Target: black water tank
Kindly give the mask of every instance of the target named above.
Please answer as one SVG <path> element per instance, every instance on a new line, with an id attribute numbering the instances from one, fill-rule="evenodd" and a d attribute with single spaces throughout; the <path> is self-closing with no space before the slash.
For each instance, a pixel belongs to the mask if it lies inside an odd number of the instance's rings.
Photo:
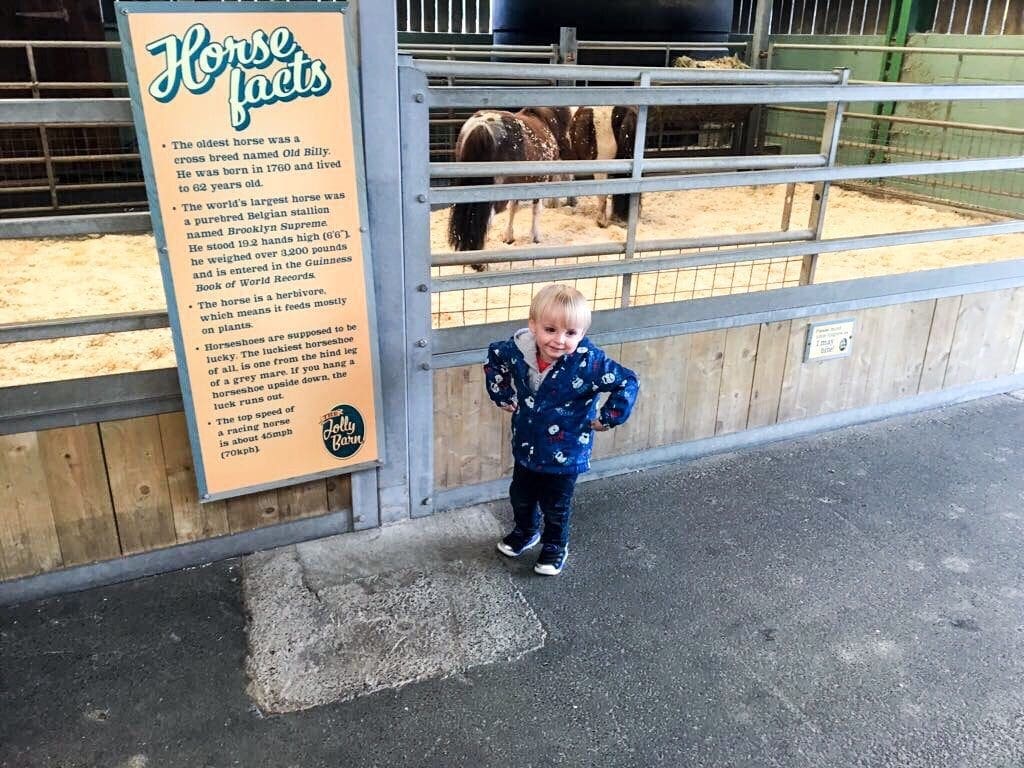
<path id="1" fill-rule="evenodd" d="M 576 27 L 578 40 L 593 40 L 722 42 L 728 39 L 733 11 L 733 0 L 492 0 L 492 20 L 495 44 L 547 44 L 559 42 L 559 27 Z"/>

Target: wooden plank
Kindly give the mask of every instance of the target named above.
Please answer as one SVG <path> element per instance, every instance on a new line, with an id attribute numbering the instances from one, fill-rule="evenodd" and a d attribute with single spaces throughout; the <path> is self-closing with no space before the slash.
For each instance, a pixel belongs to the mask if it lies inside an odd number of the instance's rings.
<path id="1" fill-rule="evenodd" d="M 437 488 L 448 488 L 448 440 L 450 433 L 450 423 L 448 418 L 449 402 L 449 380 L 453 374 L 452 369 L 434 370 L 433 378 L 434 464 L 434 483 Z"/>
<path id="2" fill-rule="evenodd" d="M 942 389 L 962 300 L 961 295 L 936 300 L 918 391 L 920 393 L 934 392 Z"/>
<path id="3" fill-rule="evenodd" d="M 918 392 L 936 302 L 930 300 L 894 305 L 886 308 L 884 315 L 885 324 L 876 343 L 884 353 L 877 377 L 861 406 L 878 404 L 912 396 Z"/>
<path id="4" fill-rule="evenodd" d="M 293 520 L 323 515 L 329 512 L 329 503 L 326 480 L 320 479 L 278 489 L 279 512 L 281 520 Z"/>
<path id="5" fill-rule="evenodd" d="M 158 418 L 168 487 L 173 515 L 177 543 L 185 543 L 223 535 L 230 533 L 225 500 L 199 503 L 193 460 L 184 412 L 162 414 Z"/>
<path id="6" fill-rule="evenodd" d="M 464 387 L 465 368 L 461 367 L 447 371 L 442 430 L 444 434 L 444 456 L 446 465 L 445 474 L 448 487 L 458 487 L 462 485 L 462 468 L 464 459 L 472 454 L 475 446 L 461 443 L 465 418 L 463 397 Z"/>
<path id="7" fill-rule="evenodd" d="M 684 407 L 684 417 L 683 440 L 694 440 L 715 435 L 718 402 L 721 385 L 727 331 L 723 329 L 694 334 L 691 340 L 690 353 L 686 372 L 687 380 Z"/>
<path id="8" fill-rule="evenodd" d="M 784 376 L 779 398 L 778 422 L 801 419 L 841 410 L 855 398 L 853 383 L 857 372 L 863 372 L 869 364 L 870 344 L 861 342 L 861 334 L 870 334 L 870 323 L 866 321 L 863 312 L 856 316 L 853 349 L 850 357 L 808 362 L 803 360 L 808 327 L 813 323 L 849 318 L 849 312 L 792 321 L 789 335 Z"/>
<path id="9" fill-rule="evenodd" d="M 333 514 L 342 513 L 345 518 L 343 530 L 348 531 L 354 530 L 352 494 L 351 487 L 351 476 L 347 474 L 326 478 L 325 485 L 327 494 L 328 512 Z"/>
<path id="10" fill-rule="evenodd" d="M 664 344 L 662 339 L 652 339 L 645 341 L 622 343 L 618 362 L 636 373 L 641 385 L 641 391 L 629 420 L 623 425 L 614 429 L 612 433 L 614 455 L 620 455 L 649 448 L 655 397 L 645 396 L 647 393 L 661 393 L 661 380 L 671 375 L 670 366 L 663 365 L 661 352 Z"/>
<path id="11" fill-rule="evenodd" d="M 101 423 L 100 430 L 121 546 L 122 554 L 132 554 L 170 546 L 176 543 L 173 512 L 167 479 L 158 418 L 153 416 Z"/>
<path id="12" fill-rule="evenodd" d="M 792 321 L 762 324 L 760 328 L 750 403 L 747 419 L 747 429 L 773 425 L 777 422 L 781 389 L 786 367 L 789 337 Z"/>
<path id="13" fill-rule="evenodd" d="M 98 426 L 94 423 L 70 428 L 46 430 L 38 433 L 38 442 L 64 567 L 115 558 L 121 554 L 113 507 Z"/>
<path id="14" fill-rule="evenodd" d="M 62 566 L 62 557 L 36 432 L 0 436 L 0 564 L 3 578 L 14 578 L 56 569 Z"/>
<path id="15" fill-rule="evenodd" d="M 686 424 L 685 406 L 688 380 L 687 373 L 691 354 L 692 335 L 661 338 L 655 352 L 660 358 L 658 365 L 663 372 L 654 386 L 641 377 L 641 397 L 646 399 L 650 420 L 647 447 L 652 448 L 680 442 L 684 439 Z"/>
<path id="16" fill-rule="evenodd" d="M 722 376 L 717 411 L 715 434 L 727 434 L 745 429 L 749 413 L 759 340 L 760 325 L 733 327 L 727 330 Z"/>
<path id="17" fill-rule="evenodd" d="M 275 524 L 281 521 L 277 490 L 270 490 L 227 500 L 227 515 L 231 533 L 237 533 Z"/>
<path id="18" fill-rule="evenodd" d="M 991 379 L 1009 372 L 1016 363 L 1016 347 L 1011 354 L 1008 348 L 1007 327 L 1014 312 L 1014 290 L 1005 290 L 964 296 L 959 313 L 944 384 L 945 389 Z"/>

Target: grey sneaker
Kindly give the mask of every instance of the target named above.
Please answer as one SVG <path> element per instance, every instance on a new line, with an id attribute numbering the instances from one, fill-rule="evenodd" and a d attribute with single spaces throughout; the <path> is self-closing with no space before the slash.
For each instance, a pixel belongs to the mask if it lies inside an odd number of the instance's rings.
<path id="1" fill-rule="evenodd" d="M 545 544 L 542 549 L 534 569 L 535 573 L 547 576 L 552 576 L 559 575 L 563 569 L 568 556 L 568 546 L 562 547 L 555 544 Z"/>
<path id="2" fill-rule="evenodd" d="M 533 547 L 540 541 L 540 533 L 536 532 L 530 535 L 525 534 L 521 529 L 517 527 L 497 543 L 497 550 L 506 556 L 514 558 L 521 556 L 524 552 Z"/>

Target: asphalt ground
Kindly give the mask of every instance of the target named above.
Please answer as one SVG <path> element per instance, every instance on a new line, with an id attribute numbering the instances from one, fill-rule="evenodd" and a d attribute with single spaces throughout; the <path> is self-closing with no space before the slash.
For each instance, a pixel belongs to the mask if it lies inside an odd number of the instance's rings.
<path id="1" fill-rule="evenodd" d="M 0 610 L 0 765 L 4 768 L 298 766 L 786 766 L 1022 766 L 1024 757 L 1024 401 L 1001 396 L 915 415 L 579 486 L 569 566 L 559 578 L 536 577 L 529 560 L 504 562 L 511 581 L 544 627 L 544 645 L 518 658 L 294 713 L 264 716 L 246 693 L 246 621 L 238 560 Z"/>

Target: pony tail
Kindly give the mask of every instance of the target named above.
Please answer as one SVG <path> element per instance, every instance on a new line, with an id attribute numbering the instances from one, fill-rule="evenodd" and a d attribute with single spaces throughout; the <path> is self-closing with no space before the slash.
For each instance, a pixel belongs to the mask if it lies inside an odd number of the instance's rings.
<path id="1" fill-rule="evenodd" d="M 459 203 L 452 206 L 449 219 L 448 234 L 448 244 L 456 251 L 479 250 L 483 249 L 493 209 L 492 202 L 479 202 L 477 203 Z M 460 135 L 456 150 L 456 160 L 462 162 L 485 161 L 493 160 L 498 146 L 486 124 L 478 123 L 463 135 Z M 485 177 L 470 177 L 456 180 L 456 184 L 460 186 L 482 185 L 492 183 L 492 179 Z"/>

